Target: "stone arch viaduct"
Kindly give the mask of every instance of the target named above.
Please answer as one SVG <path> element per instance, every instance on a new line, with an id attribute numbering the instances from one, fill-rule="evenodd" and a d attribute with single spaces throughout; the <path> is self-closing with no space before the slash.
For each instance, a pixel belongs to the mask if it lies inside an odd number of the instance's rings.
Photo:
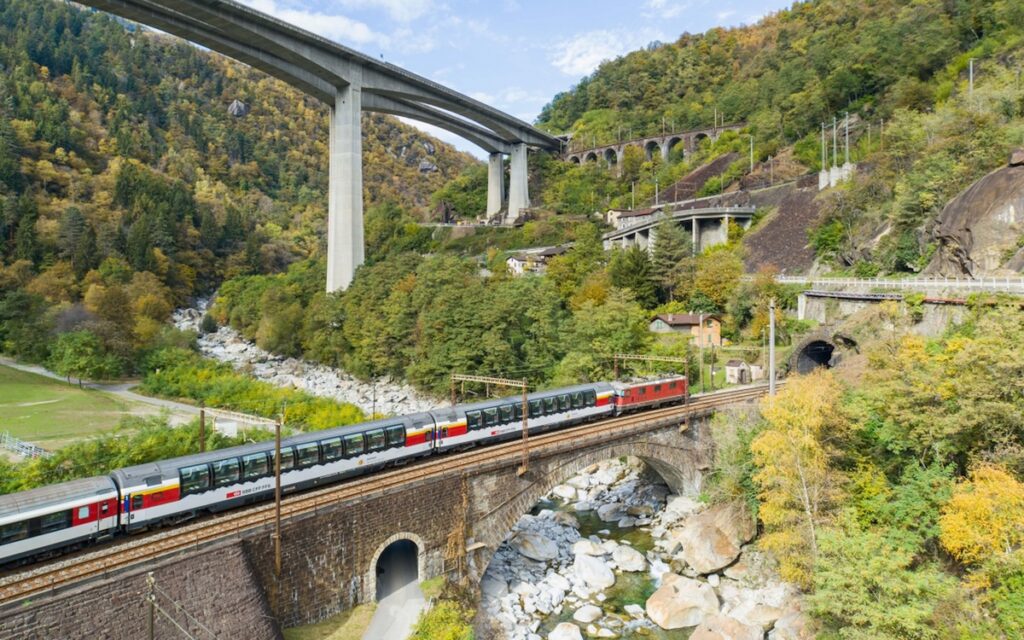
<path id="1" fill-rule="evenodd" d="M 235 637 L 243 624 L 249 640 L 278 639 L 281 628 L 315 622 L 377 596 L 378 562 L 395 542 L 414 548 L 413 571 L 422 579 L 456 572 L 477 585 L 494 553 L 515 522 L 554 487 L 593 463 L 626 455 L 640 456 L 676 492 L 697 492 L 714 456 L 707 421 L 717 409 L 751 405 L 766 391 L 759 386 L 749 391 L 721 392 L 713 402 L 698 403 L 661 417 L 631 420 L 615 428 L 587 429 L 577 437 L 540 440 L 531 451 L 528 472 L 519 476 L 520 454 L 517 446 L 501 458 L 484 461 L 467 468 L 447 470 L 397 486 L 366 493 L 285 519 L 282 528 L 282 574 L 275 575 L 273 526 L 258 527 L 136 569 L 129 569 L 61 591 L 5 603 L 0 611 L 0 638 L 91 637 L 100 628 L 112 639 L 145 637 L 145 616 L 139 615 L 148 571 L 152 571 L 164 595 L 175 599 L 220 637 Z M 157 638 L 175 638 L 169 625 Z M 66 614 L 90 609 L 91 616 Z"/>
<path id="2" fill-rule="evenodd" d="M 80 0 L 82 4 L 166 31 L 251 65 L 325 103 L 330 109 L 327 288 L 329 292 L 346 288 L 364 259 L 361 111 L 372 111 L 406 117 L 446 129 L 480 146 L 489 153 L 488 216 L 497 215 L 505 206 L 503 155 L 511 156 L 506 221 L 514 221 L 529 204 L 527 161 L 529 147 L 560 152 L 562 141 L 508 114 L 458 92 L 389 63 L 368 56 L 291 25 L 232 0 Z"/>
<path id="3" fill-rule="evenodd" d="M 688 155 L 694 152 L 701 141 L 705 139 L 716 140 L 723 131 L 737 131 L 743 128 L 745 124 L 732 124 L 723 126 L 692 130 L 647 137 L 586 149 L 569 151 L 565 155 L 566 161 L 576 164 L 593 163 L 602 163 L 619 173 L 621 172 L 624 152 L 629 147 L 637 147 L 643 151 L 645 160 L 649 161 L 658 155 L 664 161 L 668 161 L 671 153 L 681 144 L 684 155 Z"/>

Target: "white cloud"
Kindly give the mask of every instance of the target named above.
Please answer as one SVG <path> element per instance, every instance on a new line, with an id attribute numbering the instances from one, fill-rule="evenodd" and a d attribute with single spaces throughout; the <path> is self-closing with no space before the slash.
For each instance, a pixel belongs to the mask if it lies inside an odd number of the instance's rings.
<path id="1" fill-rule="evenodd" d="M 675 18 L 680 15 L 692 5 L 692 2 L 685 0 L 646 0 L 644 5 L 645 9 L 644 15 L 650 17 L 655 17 L 665 19 Z"/>
<path id="2" fill-rule="evenodd" d="M 378 33 L 364 23 L 339 14 L 332 14 L 287 8 L 278 4 L 277 0 L 240 0 L 243 4 L 291 24 L 333 40 L 361 45 L 372 44 L 387 46 L 390 40 L 385 34 Z"/>
<path id="3" fill-rule="evenodd" d="M 616 29 L 614 30 L 597 30 L 576 35 L 555 45 L 551 62 L 558 70 L 567 75 L 577 77 L 587 75 L 599 66 L 601 62 L 615 58 L 630 51 L 641 48 L 653 41 L 664 39 L 660 33 L 646 29 L 640 30 Z"/>
<path id="4" fill-rule="evenodd" d="M 722 23 L 738 13 L 734 10 L 724 10 L 716 13 L 716 18 L 719 23 Z"/>
<path id="5" fill-rule="evenodd" d="M 339 4 L 346 8 L 355 9 L 376 9 L 385 11 L 391 18 L 400 22 L 410 22 L 424 15 L 433 8 L 434 4 L 432 0 L 334 0 L 334 3 Z"/>

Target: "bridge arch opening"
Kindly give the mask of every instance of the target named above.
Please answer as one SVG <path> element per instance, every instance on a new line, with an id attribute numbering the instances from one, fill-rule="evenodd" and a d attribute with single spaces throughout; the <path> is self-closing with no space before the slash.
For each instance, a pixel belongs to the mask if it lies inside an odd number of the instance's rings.
<path id="1" fill-rule="evenodd" d="M 673 137 L 668 141 L 669 157 L 670 162 L 677 162 L 682 161 L 685 157 L 686 150 L 685 149 L 685 143 L 682 138 L 677 136 L 678 137 Z"/>
<path id="2" fill-rule="evenodd" d="M 604 159 L 609 168 L 616 168 L 618 160 L 618 155 L 615 149 L 609 148 L 604 151 Z"/>
<path id="3" fill-rule="evenodd" d="M 656 140 L 651 140 L 646 143 L 644 147 L 645 160 L 650 161 L 658 154 L 660 154 L 661 148 L 659 144 Z"/>
<path id="4" fill-rule="evenodd" d="M 577 165 L 580 165 L 581 163 L 579 156 L 574 155 L 569 158 L 570 162 Z"/>
<path id="5" fill-rule="evenodd" d="M 831 368 L 833 354 L 836 348 L 834 344 L 824 340 L 815 340 L 810 342 L 801 349 L 796 362 L 796 369 L 798 374 L 807 374 L 820 367 Z"/>
<path id="6" fill-rule="evenodd" d="M 418 582 L 423 578 L 425 542 L 418 536 L 410 533 L 399 533 L 389 538 L 378 547 L 371 562 L 368 573 L 367 595 L 372 594 L 377 602 L 412 583 Z"/>
<path id="7" fill-rule="evenodd" d="M 584 161 L 586 163 L 596 163 L 598 158 L 597 154 L 594 152 L 590 152 L 586 154 Z"/>

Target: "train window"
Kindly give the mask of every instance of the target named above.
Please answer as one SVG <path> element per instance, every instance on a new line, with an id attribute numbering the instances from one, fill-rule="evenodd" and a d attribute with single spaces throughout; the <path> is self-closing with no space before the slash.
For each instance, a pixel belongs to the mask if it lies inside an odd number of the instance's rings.
<path id="1" fill-rule="evenodd" d="M 481 413 L 478 411 L 471 411 L 466 413 L 467 423 L 467 430 L 475 430 L 481 428 Z"/>
<path id="2" fill-rule="evenodd" d="M 529 418 L 535 418 L 539 417 L 543 415 L 542 408 L 542 400 L 530 400 L 529 403 Z"/>
<path id="3" fill-rule="evenodd" d="M 328 462 L 340 459 L 343 454 L 342 442 L 340 437 L 336 437 L 321 441 L 320 443 L 324 462 Z"/>
<path id="4" fill-rule="evenodd" d="M 662 387 L 662 385 L 658 384 L 654 386 L 654 392 L 660 392 Z"/>
<path id="5" fill-rule="evenodd" d="M 131 497 L 131 510 L 135 510 L 142 509 L 144 505 L 144 496 L 136 494 Z"/>
<path id="6" fill-rule="evenodd" d="M 271 471 L 267 454 L 261 453 L 250 454 L 242 457 L 242 479 L 245 481 L 251 481 L 269 475 Z"/>
<path id="7" fill-rule="evenodd" d="M 404 426 L 400 425 L 386 427 L 386 438 L 388 447 L 401 447 L 405 446 L 406 435 Z"/>
<path id="8" fill-rule="evenodd" d="M 647 389 L 646 387 L 640 387 L 638 392 L 640 396 L 641 395 L 646 395 Z"/>
<path id="9" fill-rule="evenodd" d="M 101 515 L 106 515 L 109 511 L 110 507 L 108 503 L 107 502 L 103 502 L 100 506 L 100 511 Z"/>
<path id="10" fill-rule="evenodd" d="M 292 447 L 281 448 L 281 454 L 280 467 L 281 473 L 291 470 L 295 467 L 295 458 L 294 451 Z M 270 455 L 272 466 L 274 463 L 274 454 L 272 451 Z"/>
<path id="11" fill-rule="evenodd" d="M 551 414 L 555 413 L 556 409 L 556 397 L 549 397 L 544 399 L 544 404 L 545 414 Z"/>
<path id="12" fill-rule="evenodd" d="M 585 392 L 585 397 L 587 406 L 596 406 L 597 403 L 596 398 L 596 394 L 593 390 L 589 390 Z"/>
<path id="13" fill-rule="evenodd" d="M 673 389 L 677 388 L 677 382 L 673 381 L 669 383 L 669 389 Z"/>
<path id="14" fill-rule="evenodd" d="M 300 468 L 310 467 L 319 463 L 319 447 L 317 442 L 298 445 L 295 448 L 297 459 L 297 466 Z"/>
<path id="15" fill-rule="evenodd" d="M 582 408 L 584 405 L 583 393 L 579 392 L 576 392 L 571 395 L 572 407 L 574 409 Z"/>
<path id="16" fill-rule="evenodd" d="M 560 411 L 568 411 L 571 404 L 569 394 L 565 394 L 558 397 L 558 406 Z"/>
<path id="17" fill-rule="evenodd" d="M 518 403 L 513 406 L 514 419 L 517 421 L 521 420 L 523 416 L 523 405 Z"/>
<path id="18" fill-rule="evenodd" d="M 504 424 L 513 421 L 513 417 L 514 413 L 513 405 L 503 405 L 500 409 L 501 420 Z"/>
<path id="19" fill-rule="evenodd" d="M 84 520 L 90 518 L 90 506 L 82 506 L 78 508 L 77 518 L 80 520 Z"/>
<path id="20" fill-rule="evenodd" d="M 490 427 L 494 426 L 498 424 L 498 408 L 490 408 L 483 411 L 484 421 L 484 427 Z"/>
<path id="21" fill-rule="evenodd" d="M 23 521 L 5 525 L 0 528 L 0 545 L 6 544 L 24 539 L 29 536 L 29 526 L 28 521 Z"/>
<path id="22" fill-rule="evenodd" d="M 179 469 L 180 481 L 180 491 L 183 496 L 202 492 L 210 488 L 210 471 L 208 465 L 203 464 Z"/>
<path id="23" fill-rule="evenodd" d="M 386 441 L 384 431 L 383 429 L 378 429 L 366 432 L 367 444 L 367 451 L 371 452 L 383 450 L 386 446 Z"/>
<path id="24" fill-rule="evenodd" d="M 344 437 L 344 445 L 346 457 L 354 457 L 363 454 L 365 448 L 364 439 L 362 434 L 352 434 Z"/>
<path id="25" fill-rule="evenodd" d="M 232 458 L 212 463 L 214 482 L 214 487 L 221 487 L 237 483 L 240 477 L 240 463 L 238 458 Z"/>
<path id="26" fill-rule="evenodd" d="M 52 513 L 39 517 L 39 534 L 42 535 L 62 530 L 71 526 L 71 511 L 60 511 L 62 512 Z"/>

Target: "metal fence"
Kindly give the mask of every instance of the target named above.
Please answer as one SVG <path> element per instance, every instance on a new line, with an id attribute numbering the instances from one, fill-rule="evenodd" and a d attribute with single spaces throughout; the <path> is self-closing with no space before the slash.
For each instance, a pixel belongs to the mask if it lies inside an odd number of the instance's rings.
<path id="1" fill-rule="evenodd" d="M 0 448 L 5 449 L 25 458 L 48 457 L 51 453 L 40 447 L 32 443 L 21 440 L 11 435 L 7 430 L 0 434 Z"/>
<path id="2" fill-rule="evenodd" d="M 788 284 L 805 284 L 815 288 L 827 289 L 832 288 L 867 290 L 880 289 L 891 289 L 916 291 L 927 290 L 937 291 L 946 290 L 954 290 L 968 292 L 982 292 L 1024 294 L 1024 278 L 1016 277 L 969 279 L 965 278 L 917 278 L 895 279 L 873 278 L 809 278 L 798 276 L 777 276 L 775 281 Z"/>

